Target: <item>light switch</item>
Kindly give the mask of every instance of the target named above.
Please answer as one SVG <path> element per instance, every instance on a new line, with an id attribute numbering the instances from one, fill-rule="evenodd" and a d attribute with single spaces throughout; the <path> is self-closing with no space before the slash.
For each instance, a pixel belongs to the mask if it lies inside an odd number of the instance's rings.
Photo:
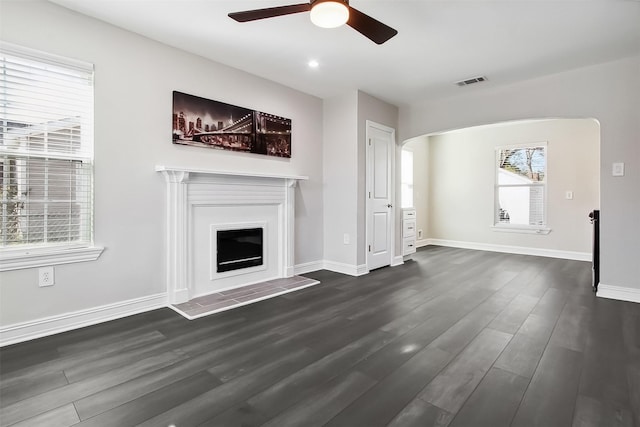
<path id="1" fill-rule="evenodd" d="M 614 176 L 619 177 L 624 176 L 624 163 L 620 162 L 618 163 L 613 163 L 612 168 L 612 176 Z"/>
<path id="2" fill-rule="evenodd" d="M 565 198 L 568 200 L 572 200 L 574 195 L 572 191 L 566 191 Z"/>

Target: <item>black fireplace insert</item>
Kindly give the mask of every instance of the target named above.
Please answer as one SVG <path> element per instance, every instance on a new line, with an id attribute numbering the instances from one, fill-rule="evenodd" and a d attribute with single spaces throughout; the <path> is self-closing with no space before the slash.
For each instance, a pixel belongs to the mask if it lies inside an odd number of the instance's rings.
<path id="1" fill-rule="evenodd" d="M 258 266 L 263 265 L 263 228 L 253 228 L 249 229 L 217 230 L 217 271 L 218 273 Z"/>

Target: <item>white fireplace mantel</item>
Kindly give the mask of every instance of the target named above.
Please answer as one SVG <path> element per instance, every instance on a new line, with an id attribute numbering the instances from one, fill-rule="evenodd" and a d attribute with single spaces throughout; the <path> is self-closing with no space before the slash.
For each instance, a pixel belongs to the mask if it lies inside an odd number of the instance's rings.
<path id="1" fill-rule="evenodd" d="M 193 174 L 226 176 L 230 177 L 235 176 L 258 178 L 267 178 L 284 179 L 296 181 L 301 180 L 308 180 L 308 176 L 287 175 L 281 174 L 265 174 L 250 172 L 227 171 L 207 169 L 196 168 L 174 167 L 161 165 L 157 165 L 154 169 L 158 172 L 162 172 L 168 180 L 170 176 L 178 176 L 187 174 L 187 177 L 182 179 L 188 179 L 188 174 L 193 173 Z"/>
<path id="2" fill-rule="evenodd" d="M 292 277 L 294 268 L 294 191 L 298 181 L 307 180 L 307 176 L 288 175 L 216 170 L 158 165 L 155 170 L 162 173 L 166 182 L 167 212 L 166 235 L 166 282 L 169 303 L 174 304 L 186 302 L 193 297 L 194 287 L 193 261 L 191 252 L 194 231 L 192 226 L 194 209 L 203 206 L 226 206 L 235 205 L 241 207 L 264 203 L 282 205 L 278 220 L 282 235 L 279 241 L 279 257 L 281 261 L 278 273 L 280 277 Z"/>

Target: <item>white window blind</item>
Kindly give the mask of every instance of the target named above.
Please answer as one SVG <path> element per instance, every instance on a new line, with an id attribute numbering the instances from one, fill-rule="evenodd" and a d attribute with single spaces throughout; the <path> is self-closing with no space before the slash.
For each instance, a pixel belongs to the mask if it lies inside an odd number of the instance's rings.
<path id="1" fill-rule="evenodd" d="M 0 181 L 1 192 L 0 233 L 0 249 L 59 246 L 68 247 L 88 246 L 92 243 L 93 231 L 92 181 L 93 175 L 93 65 L 3 43 L 0 46 Z"/>
<path id="2" fill-rule="evenodd" d="M 496 149 L 496 162 L 495 225 L 522 227 L 544 227 L 546 223 L 546 173 L 547 159 L 545 142 L 524 146 L 502 147 Z"/>

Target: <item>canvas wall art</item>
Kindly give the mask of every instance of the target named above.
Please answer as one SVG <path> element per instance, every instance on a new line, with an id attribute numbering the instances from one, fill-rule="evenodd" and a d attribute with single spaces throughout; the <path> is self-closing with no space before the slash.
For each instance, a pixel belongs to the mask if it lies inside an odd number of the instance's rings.
<path id="1" fill-rule="evenodd" d="M 173 96 L 173 143 L 178 144 L 244 152 L 289 158 L 291 157 L 291 120 L 283 117 L 278 116 L 174 91 Z"/>

